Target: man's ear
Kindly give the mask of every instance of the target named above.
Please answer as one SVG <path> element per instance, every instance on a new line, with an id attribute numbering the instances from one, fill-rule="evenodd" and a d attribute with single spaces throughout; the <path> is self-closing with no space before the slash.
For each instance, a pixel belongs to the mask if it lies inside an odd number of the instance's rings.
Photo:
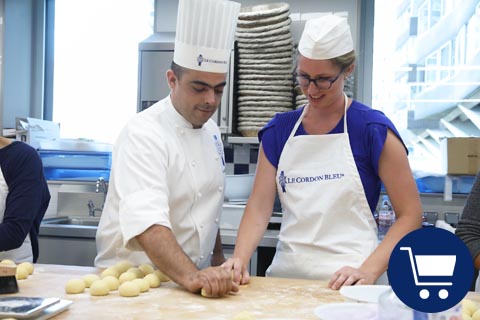
<path id="1" fill-rule="evenodd" d="M 174 89 L 177 81 L 177 78 L 173 70 L 169 69 L 170 70 L 167 70 L 166 74 L 168 85 L 171 88 L 169 89 Z"/>

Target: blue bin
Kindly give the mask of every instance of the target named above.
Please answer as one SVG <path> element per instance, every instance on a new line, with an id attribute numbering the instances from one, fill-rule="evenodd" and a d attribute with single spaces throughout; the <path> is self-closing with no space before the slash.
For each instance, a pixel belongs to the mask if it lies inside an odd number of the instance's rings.
<path id="1" fill-rule="evenodd" d="M 47 180 L 82 180 L 86 181 L 95 180 L 101 177 L 108 181 L 110 173 L 111 163 L 111 152 L 72 151 L 46 150 L 39 150 L 39 153 L 42 160 L 45 174 Z"/>

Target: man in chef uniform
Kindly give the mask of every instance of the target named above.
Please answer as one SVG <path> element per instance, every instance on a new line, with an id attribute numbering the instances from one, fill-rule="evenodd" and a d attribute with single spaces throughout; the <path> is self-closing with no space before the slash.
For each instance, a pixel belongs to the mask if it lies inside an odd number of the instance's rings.
<path id="1" fill-rule="evenodd" d="M 120 134 L 114 147 L 109 189 L 101 217 L 96 239 L 98 254 L 95 260 L 96 267 L 109 267 L 122 260 L 127 260 L 136 265 L 151 262 L 174 281 L 191 292 L 199 292 L 203 287 L 208 295 L 219 296 L 239 289 L 231 280 L 231 272 L 219 266 L 224 260 L 219 233 L 219 224 L 224 196 L 225 166 L 221 135 L 217 125 L 211 118 L 220 104 L 227 77 L 228 65 L 240 4 L 222 0 L 179 0 L 173 67 L 165 73 L 171 90 L 170 95 L 132 118 Z"/>

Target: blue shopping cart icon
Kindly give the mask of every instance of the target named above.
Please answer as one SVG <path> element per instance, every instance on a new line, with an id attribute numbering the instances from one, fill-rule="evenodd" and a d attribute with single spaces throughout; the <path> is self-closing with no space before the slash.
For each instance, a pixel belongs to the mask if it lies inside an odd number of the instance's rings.
<path id="1" fill-rule="evenodd" d="M 432 313 L 447 310 L 459 303 L 464 297 L 470 288 L 473 276 L 473 263 L 472 258 L 465 244 L 456 236 L 452 233 L 443 229 L 435 228 L 423 228 L 411 232 L 401 239 L 392 252 L 389 262 L 388 277 L 393 290 L 400 300 L 413 309 L 424 312 Z"/>

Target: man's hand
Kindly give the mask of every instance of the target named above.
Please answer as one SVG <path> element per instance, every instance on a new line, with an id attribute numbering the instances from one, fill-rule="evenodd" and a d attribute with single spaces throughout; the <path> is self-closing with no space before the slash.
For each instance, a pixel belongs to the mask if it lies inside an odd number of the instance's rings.
<path id="1" fill-rule="evenodd" d="M 196 293 L 204 289 L 205 294 L 210 297 L 220 297 L 228 294 L 231 292 L 238 292 L 238 285 L 232 281 L 231 274 L 226 268 L 222 267 L 210 267 L 203 270 L 199 270 L 191 276 L 189 283 L 185 286 L 187 290 L 193 293 Z"/>

